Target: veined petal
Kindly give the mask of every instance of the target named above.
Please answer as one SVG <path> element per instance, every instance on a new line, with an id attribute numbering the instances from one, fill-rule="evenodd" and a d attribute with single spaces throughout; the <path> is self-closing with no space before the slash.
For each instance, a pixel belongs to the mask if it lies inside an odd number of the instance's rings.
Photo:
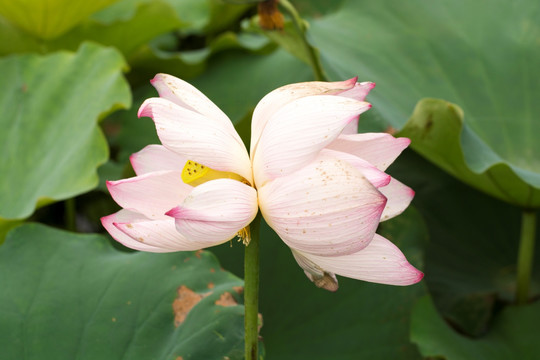
<path id="1" fill-rule="evenodd" d="M 144 216 L 135 212 L 123 209 L 115 213 L 101 218 L 101 222 L 104 227 L 114 239 L 125 246 L 139 251 L 156 252 L 170 252 L 175 250 L 164 247 L 150 245 L 136 240 L 119 229 L 114 224 L 118 222 L 134 222 L 142 220 L 149 220 Z"/>
<path id="2" fill-rule="evenodd" d="M 250 160 L 245 147 L 233 127 L 229 127 L 220 122 L 178 105 L 166 99 L 160 98 L 146 99 L 139 110 L 139 117 L 144 116 L 150 117 L 154 120 L 157 132 L 162 144 L 183 157 L 214 169 L 221 171 L 237 173 L 250 182 L 252 181 L 252 176 Z"/>
<path id="3" fill-rule="evenodd" d="M 395 138 L 391 135 L 386 133 L 364 133 L 362 134 L 346 134 L 340 135 L 337 139 L 327 146 L 327 148 L 352 154 L 364 159 L 374 165 L 379 169 L 383 171 L 393 162 L 410 143 L 409 138 Z"/>
<path id="4" fill-rule="evenodd" d="M 140 151 L 131 155 L 130 157 L 130 161 L 134 170 L 137 175 L 141 175 L 152 172 L 168 170 L 171 171 L 182 171 L 187 161 L 185 158 L 161 145 L 148 145 Z"/>
<path id="5" fill-rule="evenodd" d="M 135 221 L 116 221 L 112 224 L 122 232 L 139 243 L 145 244 L 150 247 L 161 249 L 161 252 L 188 251 L 192 251 L 201 249 L 205 247 L 207 243 L 199 243 L 186 238 L 176 230 L 175 221 L 171 218 L 155 220 L 144 220 L 140 219 Z"/>
<path id="6" fill-rule="evenodd" d="M 187 238 L 197 243 L 205 243 L 207 247 L 223 243 L 231 239 L 242 229 L 251 223 L 258 211 L 257 200 L 257 193 L 255 189 L 239 181 L 228 179 L 217 179 L 202 184 L 194 188 L 181 205 L 171 210 L 166 214 L 175 218 L 177 230 Z"/>
<path id="7" fill-rule="evenodd" d="M 275 179 L 258 189 L 259 206 L 266 221 L 290 248 L 319 255 L 339 255 L 353 253 L 367 246 L 374 235 L 387 199 L 365 178 L 363 174 L 348 162 L 328 156 L 324 151 L 312 163 L 288 176 Z"/>
<path id="8" fill-rule="evenodd" d="M 130 209 L 142 214 L 151 219 L 166 218 L 165 213 L 173 207 L 181 204 L 185 197 L 193 190 L 192 186 L 183 183 L 181 176 L 181 171 L 162 171 L 160 172 L 154 172 L 131 178 L 115 181 L 108 181 L 107 186 L 110 193 L 114 200 L 121 206 L 126 209 Z"/>
<path id="9" fill-rule="evenodd" d="M 297 99 L 308 96 L 317 95 L 331 95 L 345 92 L 354 88 L 356 83 L 357 78 L 353 78 L 348 80 L 339 82 L 305 82 L 286 85 L 272 91 L 262 98 L 257 105 L 253 113 L 251 128 L 251 137 L 250 154 L 253 154 L 264 128 L 269 119 L 280 109 L 287 104 Z"/>
<path id="10" fill-rule="evenodd" d="M 420 281 L 423 277 L 423 273 L 412 266 L 406 259 L 402 252 L 391 242 L 376 233 L 368 246 L 360 251 L 350 254 L 339 256 L 320 256 L 298 251 L 294 255 L 301 267 L 302 266 L 306 272 L 311 274 L 314 270 L 329 274 L 335 274 L 355 279 L 377 283 L 404 286 L 414 284 Z M 301 262 L 297 259 L 301 257 Z"/>
<path id="11" fill-rule="evenodd" d="M 192 85 L 187 82 L 167 74 L 157 74 L 150 82 L 156 89 L 161 97 L 173 102 L 178 105 L 185 108 L 196 112 L 209 118 L 219 122 L 224 126 L 229 128 L 234 132 L 234 127 L 226 114 L 201 92 Z"/>
<path id="12" fill-rule="evenodd" d="M 313 161 L 321 150 L 338 136 L 349 121 L 364 111 L 370 108 L 371 104 L 337 96 L 323 95 L 318 95 L 301 98 L 287 104 L 275 113 L 266 125 L 253 155 L 253 167 L 255 180 L 258 189 L 269 180 L 288 175 Z"/>
<path id="13" fill-rule="evenodd" d="M 379 190 L 388 200 L 381 216 L 381 222 L 392 218 L 402 213 L 409 205 L 414 197 L 415 193 L 411 188 L 403 184 L 396 179 L 392 178 L 389 184 L 386 186 L 379 188 Z"/>
<path id="14" fill-rule="evenodd" d="M 371 184 L 377 188 L 383 187 L 389 184 L 391 180 L 391 176 L 382 171 L 378 169 L 373 165 L 367 161 L 356 156 L 348 153 L 333 150 L 323 149 L 320 154 L 326 154 L 327 156 L 342 160 L 347 162 L 353 166 L 361 172 Z"/>

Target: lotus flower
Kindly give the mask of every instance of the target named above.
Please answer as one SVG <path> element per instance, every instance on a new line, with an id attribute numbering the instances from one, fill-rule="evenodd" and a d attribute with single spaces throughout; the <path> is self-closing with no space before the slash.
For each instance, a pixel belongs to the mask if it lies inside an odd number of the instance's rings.
<path id="1" fill-rule="evenodd" d="M 392 243 L 375 232 L 380 222 L 398 215 L 408 206 L 414 195 L 413 191 L 383 172 L 410 143 L 407 138 L 395 138 L 385 133 L 356 134 L 358 116 L 372 106 L 362 100 L 375 85 L 369 82 L 357 83 L 355 79 L 339 82 L 309 82 L 288 85 L 272 91 L 259 102 L 253 113 L 250 156 L 230 120 L 216 105 L 190 84 L 169 75 L 159 74 L 151 81 L 161 97 L 148 99 L 142 104 L 138 115 L 153 118 L 162 145 L 150 145 L 130 157 L 137 177 L 107 183 L 111 196 L 124 209 L 102 219 L 103 225 L 115 239 L 128 247 L 142 251 L 163 252 L 196 250 L 224 243 L 237 236 L 249 243 L 249 227 L 259 210 L 267 223 L 291 249 L 294 257 L 309 279 L 318 286 L 333 291 L 338 288 L 335 274 L 366 281 L 397 285 L 407 285 L 419 282 L 423 274 L 408 263 L 401 251 Z"/>

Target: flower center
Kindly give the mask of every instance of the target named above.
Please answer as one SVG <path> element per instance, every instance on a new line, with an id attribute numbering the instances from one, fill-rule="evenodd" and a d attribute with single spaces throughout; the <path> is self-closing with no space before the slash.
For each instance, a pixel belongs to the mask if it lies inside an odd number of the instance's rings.
<path id="1" fill-rule="evenodd" d="M 250 186 L 252 185 L 243 177 L 235 173 L 216 170 L 190 160 L 188 160 L 183 168 L 181 176 L 183 182 L 190 185 L 194 186 L 194 187 L 202 184 L 208 181 L 213 180 L 226 178 L 236 180 Z M 249 225 L 237 232 L 239 238 L 245 245 L 249 244 L 251 239 Z"/>
<path id="2" fill-rule="evenodd" d="M 243 177 L 235 173 L 216 170 L 210 168 L 194 161 L 188 160 L 183 169 L 181 177 L 183 182 L 190 185 L 195 186 L 202 184 L 208 181 L 218 179 L 227 178 L 239 181 L 245 183 L 249 184 Z"/>

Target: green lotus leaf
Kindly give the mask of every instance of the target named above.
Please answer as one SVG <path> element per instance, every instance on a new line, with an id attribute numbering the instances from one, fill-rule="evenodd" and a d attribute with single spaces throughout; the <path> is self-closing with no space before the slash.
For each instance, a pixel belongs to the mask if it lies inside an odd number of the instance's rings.
<path id="1" fill-rule="evenodd" d="M 130 91 L 122 73 L 125 63 L 120 54 L 115 50 L 85 43 L 77 53 L 60 52 L 44 56 L 38 55 L 15 55 L 0 59 L 1 79 L 0 108 L 4 109 L 0 122 L 0 151 L 3 155 L 0 164 L 0 218 L 15 219 L 29 217 L 36 207 L 58 200 L 69 198 L 94 188 L 98 182 L 96 168 L 105 162 L 108 156 L 108 147 L 97 122 L 99 117 L 120 107 L 130 106 Z"/>
<path id="2" fill-rule="evenodd" d="M 540 131 L 540 102 L 536 100 L 540 95 L 540 47 L 539 2 L 534 0 L 519 0 L 515 2 L 496 0 L 473 2 L 462 0 L 445 0 L 436 2 L 391 0 L 386 2 L 346 1 L 339 11 L 319 20 L 313 21 L 310 31 L 314 44 L 319 48 L 327 71 L 333 79 L 345 79 L 359 74 L 361 80 L 375 81 L 378 85 L 370 94 L 369 100 L 385 123 L 399 129 L 404 126 L 418 101 L 424 98 L 439 98 L 455 104 L 463 110 L 465 127 L 458 137 L 465 168 L 453 171 L 459 178 L 492 195 L 523 207 L 540 207 L 540 142 L 535 140 Z M 455 163 L 457 159 L 445 158 L 436 160 L 439 166 Z M 415 139 L 413 147 L 429 147 L 420 139 Z M 472 176 L 471 172 L 481 176 Z"/>
<path id="3" fill-rule="evenodd" d="M 461 333 L 473 337 L 480 337 L 490 330 L 494 317 L 500 309 L 515 301 L 516 281 L 516 268 L 521 220 L 521 210 L 509 204 L 493 198 L 466 185 L 430 163 L 412 151 L 407 151 L 390 167 L 394 176 L 413 188 L 417 192 L 413 202 L 425 221 L 429 230 L 430 241 L 425 251 L 425 282 L 436 306 L 442 317 L 449 321 Z M 536 248 L 530 287 L 530 299 L 536 299 L 540 294 L 540 248 Z M 540 233 L 536 234 L 536 242 L 540 241 Z"/>
<path id="4" fill-rule="evenodd" d="M 95 12 L 113 3 L 118 0 L 73 1 L 67 0 L 50 0 L 46 1 L 36 0 L 18 1 L 2 0 L 0 3 L 0 14 L 11 22 L 27 32 L 39 38 L 46 39 L 50 39 L 58 36 L 64 33 Z"/>
<path id="5" fill-rule="evenodd" d="M 498 314 L 493 322 L 493 326 L 488 333 L 481 338 L 473 339 L 464 336 L 454 331 L 438 314 L 430 297 L 426 296 L 417 302 L 412 316 L 411 333 L 412 341 L 416 343 L 424 356 L 432 358 L 443 358 L 449 360 L 530 360 L 537 359 L 540 349 L 540 344 L 538 340 L 537 325 L 540 320 L 540 302 L 525 306 L 517 306 L 507 307 Z"/>
<path id="6" fill-rule="evenodd" d="M 423 99 L 417 105 L 410 119 L 398 135 L 407 137 L 412 140 L 411 147 L 423 156 L 460 180 L 478 189 L 507 202 L 521 207 L 532 208 L 540 208 L 540 173 L 527 172 L 511 163 L 500 158 L 469 128 L 464 120 L 464 113 L 457 105 L 449 103 L 443 100 L 431 99 Z M 465 154 L 473 154 L 476 159 L 485 159 L 484 164 L 491 163 L 492 165 L 486 168 L 475 169 L 470 167 Z M 527 142 L 522 145 L 532 151 Z"/>
<path id="7" fill-rule="evenodd" d="M 3 359 L 133 359 L 206 359 L 211 360 L 242 359 L 244 349 L 243 306 L 237 304 L 243 283 L 240 279 L 223 270 L 214 256 L 206 251 L 159 254 L 119 251 L 113 248 L 106 237 L 99 235 L 79 235 L 36 224 L 26 224 L 11 231 L 0 251 L 0 279 L 3 289 L 0 293 L 0 345 Z"/>

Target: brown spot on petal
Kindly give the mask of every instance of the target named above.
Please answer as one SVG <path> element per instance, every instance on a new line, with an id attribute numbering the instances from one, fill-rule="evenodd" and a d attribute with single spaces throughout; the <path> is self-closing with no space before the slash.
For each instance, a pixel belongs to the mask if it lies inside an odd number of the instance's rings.
<path id="1" fill-rule="evenodd" d="M 227 307 L 229 306 L 233 306 L 237 305 L 237 302 L 229 292 L 224 292 L 226 293 L 221 294 L 220 298 L 217 300 L 215 302 L 216 305 Z"/>
<path id="2" fill-rule="evenodd" d="M 175 326 L 177 327 L 182 324 L 185 320 L 188 314 L 191 310 L 204 296 L 196 293 L 192 290 L 183 285 L 177 289 L 178 296 L 174 301 L 172 305 L 175 316 Z"/>

